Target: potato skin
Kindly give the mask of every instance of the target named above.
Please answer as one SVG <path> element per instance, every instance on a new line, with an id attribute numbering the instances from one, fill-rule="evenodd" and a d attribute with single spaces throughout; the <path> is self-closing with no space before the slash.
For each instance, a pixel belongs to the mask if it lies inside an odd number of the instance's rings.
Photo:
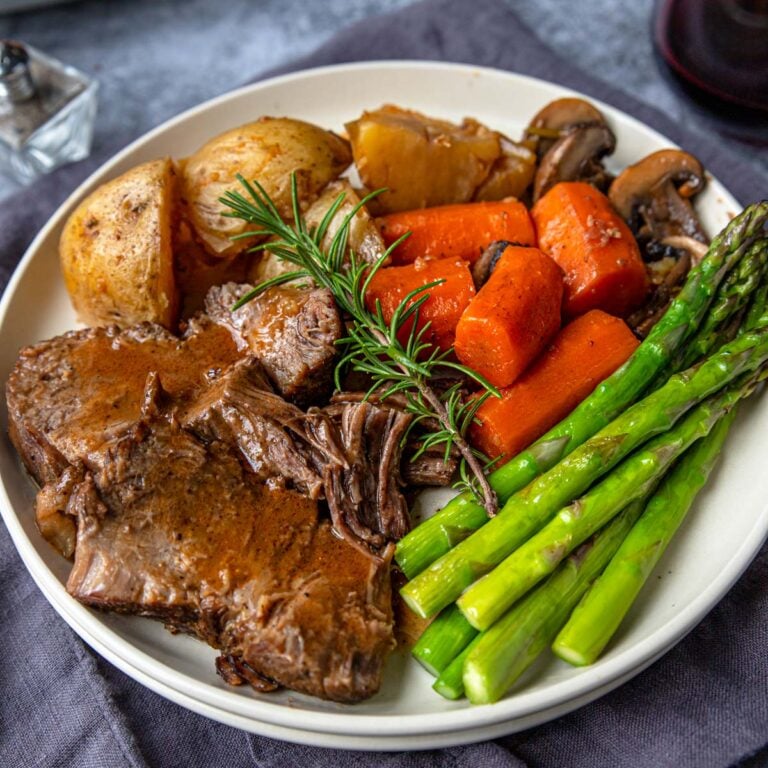
<path id="1" fill-rule="evenodd" d="M 251 226 L 240 220 L 221 216 L 224 207 L 219 200 L 226 191 L 244 191 L 235 176 L 239 173 L 249 180 L 257 180 L 273 200 L 284 218 L 292 218 L 290 183 L 291 173 L 296 173 L 299 195 L 302 205 L 311 202 L 328 182 L 336 178 L 352 161 L 348 142 L 331 132 L 296 119 L 263 117 L 257 121 L 226 132 L 211 140 L 182 164 L 182 194 L 187 206 L 187 215 L 199 238 L 212 256 L 230 257 L 247 249 L 253 243 L 243 240 L 231 242 L 230 236 L 247 231 Z"/>
<path id="2" fill-rule="evenodd" d="M 127 326 L 144 321 L 158 322 L 171 330 L 175 326 L 178 299 L 174 276 L 172 243 L 177 192 L 176 177 L 172 162 L 167 158 L 145 163 L 102 185 L 83 200 L 66 222 L 60 241 L 60 260 L 65 284 L 79 319 L 91 326 L 115 324 Z"/>

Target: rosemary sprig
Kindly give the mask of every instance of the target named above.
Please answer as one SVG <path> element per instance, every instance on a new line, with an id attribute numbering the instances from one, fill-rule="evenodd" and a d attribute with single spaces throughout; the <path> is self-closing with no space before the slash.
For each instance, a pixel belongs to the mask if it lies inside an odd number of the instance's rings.
<path id="1" fill-rule="evenodd" d="M 426 339 L 430 323 L 419 326 L 419 313 L 431 289 L 444 281 L 435 281 L 410 292 L 398 306 L 389 322 L 385 321 L 380 301 L 371 312 L 365 299 L 371 281 L 400 240 L 395 243 L 373 264 L 361 259 L 348 246 L 349 227 L 356 213 L 380 190 L 365 197 L 346 216 L 326 248 L 321 245 L 345 198 L 343 192 L 332 204 L 316 229 L 309 230 L 301 214 L 295 175 L 291 179 L 293 223 L 284 221 L 270 197 L 258 182 L 249 182 L 238 174 L 238 179 L 247 194 L 229 191 L 220 200 L 229 209 L 223 215 L 246 221 L 259 227 L 238 237 L 270 236 L 272 240 L 255 246 L 252 250 L 267 250 L 298 268 L 261 283 L 232 306 L 236 310 L 268 288 L 302 278 L 309 279 L 330 291 L 341 311 L 350 318 L 346 336 L 337 342 L 343 351 L 335 372 L 335 385 L 339 389 L 342 373 L 347 367 L 369 375 L 373 382 L 367 395 L 375 392 L 383 399 L 399 393 L 405 399 L 406 409 L 416 417 L 411 426 L 431 419 L 440 425 L 424 437 L 416 456 L 435 446 L 444 446 L 446 461 L 455 445 L 461 457 L 459 486 L 471 491 L 492 517 L 497 511 L 497 498 L 484 473 L 485 457 L 467 444 L 465 434 L 481 404 L 491 395 L 501 395 L 482 375 L 452 360 L 452 350 L 442 351 Z M 432 382 L 457 371 L 477 382 L 483 389 L 482 394 L 465 402 L 458 383 L 441 390 L 434 387 Z M 405 342 L 400 341 L 404 327 L 409 328 Z"/>

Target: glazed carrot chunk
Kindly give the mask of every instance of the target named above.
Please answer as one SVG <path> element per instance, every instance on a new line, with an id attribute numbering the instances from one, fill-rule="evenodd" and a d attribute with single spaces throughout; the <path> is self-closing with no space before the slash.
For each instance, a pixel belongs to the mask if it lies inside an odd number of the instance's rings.
<path id="1" fill-rule="evenodd" d="M 484 202 L 450 205 L 394 213 L 377 219 L 386 245 L 390 245 L 407 232 L 411 232 L 410 236 L 394 250 L 392 257 L 394 264 L 410 263 L 421 257 L 434 259 L 449 258 L 459 258 L 474 263 L 489 244 L 497 240 L 505 240 L 523 245 L 535 245 L 534 227 L 525 205 L 515 199 L 497 202 Z"/>
<path id="2" fill-rule="evenodd" d="M 635 239 L 623 220 L 612 207 L 607 197 L 590 185 L 582 182 L 562 182 L 555 186 L 537 202 L 532 211 L 540 248 L 554 259 L 564 271 L 566 287 L 564 309 L 566 316 L 573 317 L 593 309 L 601 309 L 611 314 L 625 317 L 643 303 L 647 290 L 646 271 Z"/>
<path id="3" fill-rule="evenodd" d="M 510 385 L 539 353 L 560 327 L 563 286 L 562 272 L 553 260 L 536 248 L 509 246 L 504 250 L 492 274 L 462 315 L 456 330 L 455 351 L 461 362 L 480 373 L 496 386 L 503 387 Z"/>
<path id="4" fill-rule="evenodd" d="M 491 397 L 477 411 L 477 422 L 470 429 L 470 437 L 474 445 L 492 458 L 503 457 L 510 459 L 560 421 L 602 381 L 628 359 L 639 343 L 623 320 L 598 310 L 592 310 L 574 320 L 563 328 L 548 348 L 512 386 L 502 390 L 502 399 Z"/>
<path id="5" fill-rule="evenodd" d="M 397 307 L 412 290 L 438 280 L 445 280 L 442 284 L 429 288 L 429 299 L 421 306 L 419 314 L 419 328 L 430 323 L 424 339 L 446 350 L 454 344 L 456 326 L 463 312 L 476 293 L 468 263 L 459 259 L 444 259 L 431 261 L 420 260 L 405 266 L 381 268 L 375 275 L 366 294 L 366 304 L 371 311 L 375 311 L 376 301 L 380 302 L 385 320 L 390 323 Z M 412 326 L 411 321 L 403 326 L 399 339 L 404 344 Z"/>

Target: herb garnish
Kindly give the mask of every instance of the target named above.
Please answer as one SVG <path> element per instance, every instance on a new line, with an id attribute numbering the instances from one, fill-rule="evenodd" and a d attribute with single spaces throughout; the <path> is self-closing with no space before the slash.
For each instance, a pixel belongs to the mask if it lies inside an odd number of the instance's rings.
<path id="1" fill-rule="evenodd" d="M 415 415 L 412 425 L 422 422 L 437 422 L 440 427 L 426 434 L 415 457 L 435 446 L 444 446 L 446 461 L 454 445 L 461 455 L 459 487 L 470 491 L 484 507 L 490 517 L 497 512 L 497 498 L 485 475 L 486 458 L 467 443 L 465 434 L 481 404 L 491 395 L 501 395 L 482 375 L 452 360 L 452 350 L 443 351 L 425 339 L 430 324 L 418 325 L 420 308 L 429 299 L 429 290 L 444 281 L 434 281 L 410 292 L 397 307 L 389 323 L 384 319 L 380 301 L 372 312 L 364 300 L 372 279 L 402 238 L 395 243 L 373 264 L 359 258 L 348 245 L 349 228 L 354 216 L 379 190 L 363 198 L 345 218 L 326 249 L 321 244 L 346 197 L 343 192 L 338 196 L 316 228 L 308 229 L 300 210 L 295 174 L 290 177 L 294 223 L 284 221 L 273 201 L 258 182 L 249 182 L 238 174 L 238 179 L 248 196 L 230 190 L 219 200 L 230 209 L 223 215 L 255 224 L 259 229 L 238 235 L 234 239 L 269 236 L 275 239 L 256 245 L 252 250 L 266 250 L 299 268 L 262 282 L 235 304 L 233 310 L 242 306 L 268 288 L 306 277 L 331 292 L 341 311 L 348 316 L 347 336 L 338 341 L 342 355 L 335 372 L 335 384 L 339 389 L 342 373 L 347 367 L 368 374 L 373 382 L 367 396 L 375 393 L 382 399 L 398 394 L 404 397 L 407 411 Z M 474 380 L 484 389 L 479 396 L 466 400 L 462 396 L 460 381 L 442 390 L 432 387 L 433 380 L 456 371 Z M 412 320 L 405 344 L 400 342 L 400 331 Z"/>

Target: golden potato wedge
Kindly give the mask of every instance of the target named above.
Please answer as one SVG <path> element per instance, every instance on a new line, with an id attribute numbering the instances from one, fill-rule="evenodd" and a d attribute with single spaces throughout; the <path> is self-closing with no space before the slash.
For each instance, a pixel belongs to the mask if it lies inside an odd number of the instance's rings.
<path id="1" fill-rule="evenodd" d="M 467 118 L 460 126 L 386 104 L 374 112 L 365 112 L 358 120 L 345 124 L 351 140 L 353 157 L 362 182 L 370 190 L 386 187 L 387 191 L 371 202 L 371 209 L 376 215 L 418 208 L 469 201 L 478 187 L 487 177 L 494 163 L 501 156 L 500 135 Z"/>
<path id="2" fill-rule="evenodd" d="M 231 236 L 243 233 L 252 227 L 243 221 L 222 216 L 224 207 L 219 200 L 227 190 L 244 191 L 236 179 L 238 173 L 250 180 L 257 180 L 273 200 L 284 218 L 292 219 L 290 175 L 296 173 L 300 200 L 305 205 L 311 202 L 329 181 L 336 178 L 352 161 L 348 142 L 331 132 L 298 120 L 264 117 L 257 121 L 229 131 L 211 140 L 182 164 L 182 187 L 189 218 L 198 236 L 213 256 L 230 257 L 246 249 L 253 243 L 243 240 L 231 242 Z"/>
<path id="3" fill-rule="evenodd" d="M 78 206 L 66 223 L 60 241 L 60 261 L 66 286 L 79 319 L 89 325 L 117 324 L 127 326 L 143 321 L 157 322 L 170 329 L 174 327 L 178 303 L 173 264 L 172 237 L 176 203 L 176 178 L 172 162 L 166 158 L 139 165 L 95 190 Z"/>

